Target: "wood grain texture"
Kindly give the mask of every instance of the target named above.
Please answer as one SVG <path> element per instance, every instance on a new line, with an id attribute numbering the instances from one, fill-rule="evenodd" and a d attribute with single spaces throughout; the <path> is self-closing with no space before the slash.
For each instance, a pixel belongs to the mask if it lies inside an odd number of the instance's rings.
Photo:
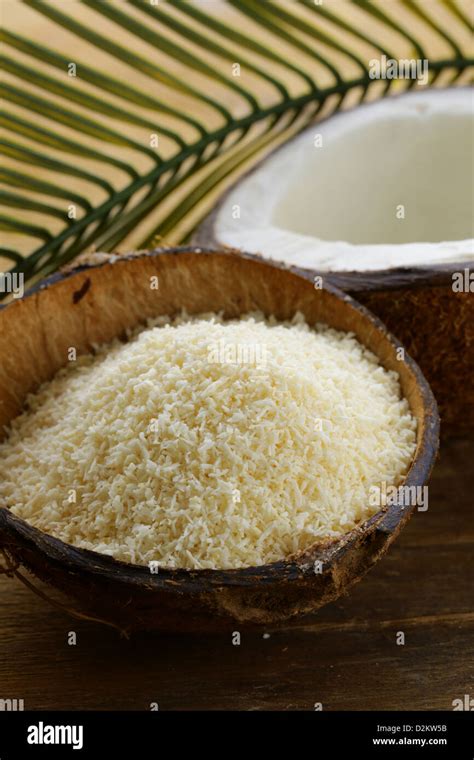
<path id="1" fill-rule="evenodd" d="M 26 709 L 148 709 L 153 701 L 163 710 L 177 709 L 312 710 L 317 701 L 327 710 L 368 709 L 452 709 L 452 700 L 474 692 L 474 574 L 472 558 L 474 539 L 472 512 L 474 440 L 451 440 L 444 445 L 430 484 L 428 512 L 416 514 L 382 562 L 346 596 L 295 627 L 269 631 L 270 637 L 242 632 L 241 646 L 232 646 L 232 630 L 219 634 L 166 636 L 155 634 L 136 634 L 130 640 L 121 639 L 112 629 L 69 619 L 34 596 L 17 581 L 0 576 L 0 698 L 24 698 Z M 68 631 L 77 631 L 77 646 L 67 645 Z M 405 646 L 395 644 L 398 631 L 405 632 Z"/>

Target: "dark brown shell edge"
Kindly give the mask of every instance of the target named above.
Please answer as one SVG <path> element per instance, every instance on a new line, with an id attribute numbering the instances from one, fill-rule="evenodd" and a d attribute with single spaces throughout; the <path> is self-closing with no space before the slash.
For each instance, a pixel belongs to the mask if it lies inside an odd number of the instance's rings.
<path id="1" fill-rule="evenodd" d="M 233 625 L 274 625 L 312 611 L 336 598 L 364 575 L 385 551 L 408 519 L 414 508 L 392 505 L 341 539 L 324 544 L 318 544 L 286 561 L 260 567 L 237 570 L 169 570 L 161 568 L 158 575 L 151 574 L 148 568 L 117 561 L 110 557 L 70 546 L 32 527 L 5 508 L 0 508 L 0 544 L 12 560 L 25 566 L 34 574 L 74 599 L 78 609 L 111 622 L 126 630 L 158 628 L 168 630 L 228 628 Z M 161 249 L 118 257 L 98 264 L 83 263 L 79 268 L 54 275 L 28 292 L 22 301 L 37 297 L 70 279 L 72 302 L 78 305 L 77 292 L 90 297 L 94 289 L 90 274 L 94 271 L 146 258 L 165 259 L 211 257 L 211 261 L 239 260 L 252 262 L 267 271 L 280 271 L 282 275 L 312 282 L 312 273 L 291 272 L 283 265 L 270 264 L 253 255 L 183 248 L 179 249 Z M 437 453 L 439 425 L 436 403 L 428 385 L 416 363 L 406 355 L 405 363 L 415 380 L 422 399 L 423 408 L 421 438 L 416 456 L 404 483 L 413 486 L 423 485 L 427 481 Z M 388 334 L 383 324 L 362 306 L 327 282 L 323 288 L 344 303 L 344 308 L 362 314 L 395 348 L 401 345 Z M 16 310 L 21 302 L 13 302 L 0 311 L 0 322 L 5 310 Z M 323 562 L 323 572 L 316 575 L 313 568 L 316 561 Z"/>

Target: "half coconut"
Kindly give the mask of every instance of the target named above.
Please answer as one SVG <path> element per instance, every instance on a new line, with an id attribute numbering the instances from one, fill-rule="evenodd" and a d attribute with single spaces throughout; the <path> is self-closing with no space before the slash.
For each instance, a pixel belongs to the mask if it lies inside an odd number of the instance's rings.
<path id="1" fill-rule="evenodd" d="M 311 271 L 351 293 L 378 313 L 421 365 L 437 396 L 446 430 L 474 429 L 474 388 L 467 382 L 474 372 L 474 274 L 470 271 L 474 260 L 473 219 L 473 97 L 471 88 L 429 90 L 393 97 L 338 114 L 321 123 L 315 123 L 264 160 L 234 185 L 199 229 L 193 242 L 199 245 L 227 246 L 250 251 L 294 267 Z"/>

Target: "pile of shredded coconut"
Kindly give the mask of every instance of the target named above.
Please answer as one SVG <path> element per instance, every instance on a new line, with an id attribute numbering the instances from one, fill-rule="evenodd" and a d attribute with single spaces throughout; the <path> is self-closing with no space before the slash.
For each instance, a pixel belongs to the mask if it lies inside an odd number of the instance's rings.
<path id="1" fill-rule="evenodd" d="M 210 314 L 197 317 L 161 318 L 131 334 L 128 342 L 99 347 L 95 355 L 81 357 L 28 398 L 26 411 L 14 421 L 0 449 L 0 498 L 16 514 L 38 528 L 66 542 L 140 565 L 155 562 L 167 568 L 238 568 L 278 561 L 317 542 L 341 536 L 380 509 L 369 500 L 371 486 L 399 485 L 409 466 L 416 448 L 416 424 L 406 400 L 401 397 L 398 375 L 379 366 L 378 360 L 351 335 L 320 325 L 310 328 L 298 314 L 292 322 L 280 323 L 256 313 L 231 322 Z"/>

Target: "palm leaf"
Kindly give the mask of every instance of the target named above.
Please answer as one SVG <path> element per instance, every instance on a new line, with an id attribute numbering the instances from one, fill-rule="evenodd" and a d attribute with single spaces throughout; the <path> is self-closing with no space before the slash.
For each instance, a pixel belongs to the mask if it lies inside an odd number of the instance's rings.
<path id="1" fill-rule="evenodd" d="M 87 0 L 65 4 L 37 0 L 9 3 L 1 36 L 3 52 L 0 58 L 3 74 L 0 90 L 3 97 L 0 188 L 3 269 L 22 272 L 29 281 L 45 276 L 89 248 L 108 250 L 148 247 L 158 239 L 174 244 L 185 240 L 207 212 L 219 193 L 263 154 L 311 122 L 344 107 L 414 86 L 414 81 L 374 81 L 369 76 L 370 58 L 428 58 L 431 85 L 466 84 L 471 74 L 469 0 L 373 0 L 265 0 L 196 0 Z"/>

